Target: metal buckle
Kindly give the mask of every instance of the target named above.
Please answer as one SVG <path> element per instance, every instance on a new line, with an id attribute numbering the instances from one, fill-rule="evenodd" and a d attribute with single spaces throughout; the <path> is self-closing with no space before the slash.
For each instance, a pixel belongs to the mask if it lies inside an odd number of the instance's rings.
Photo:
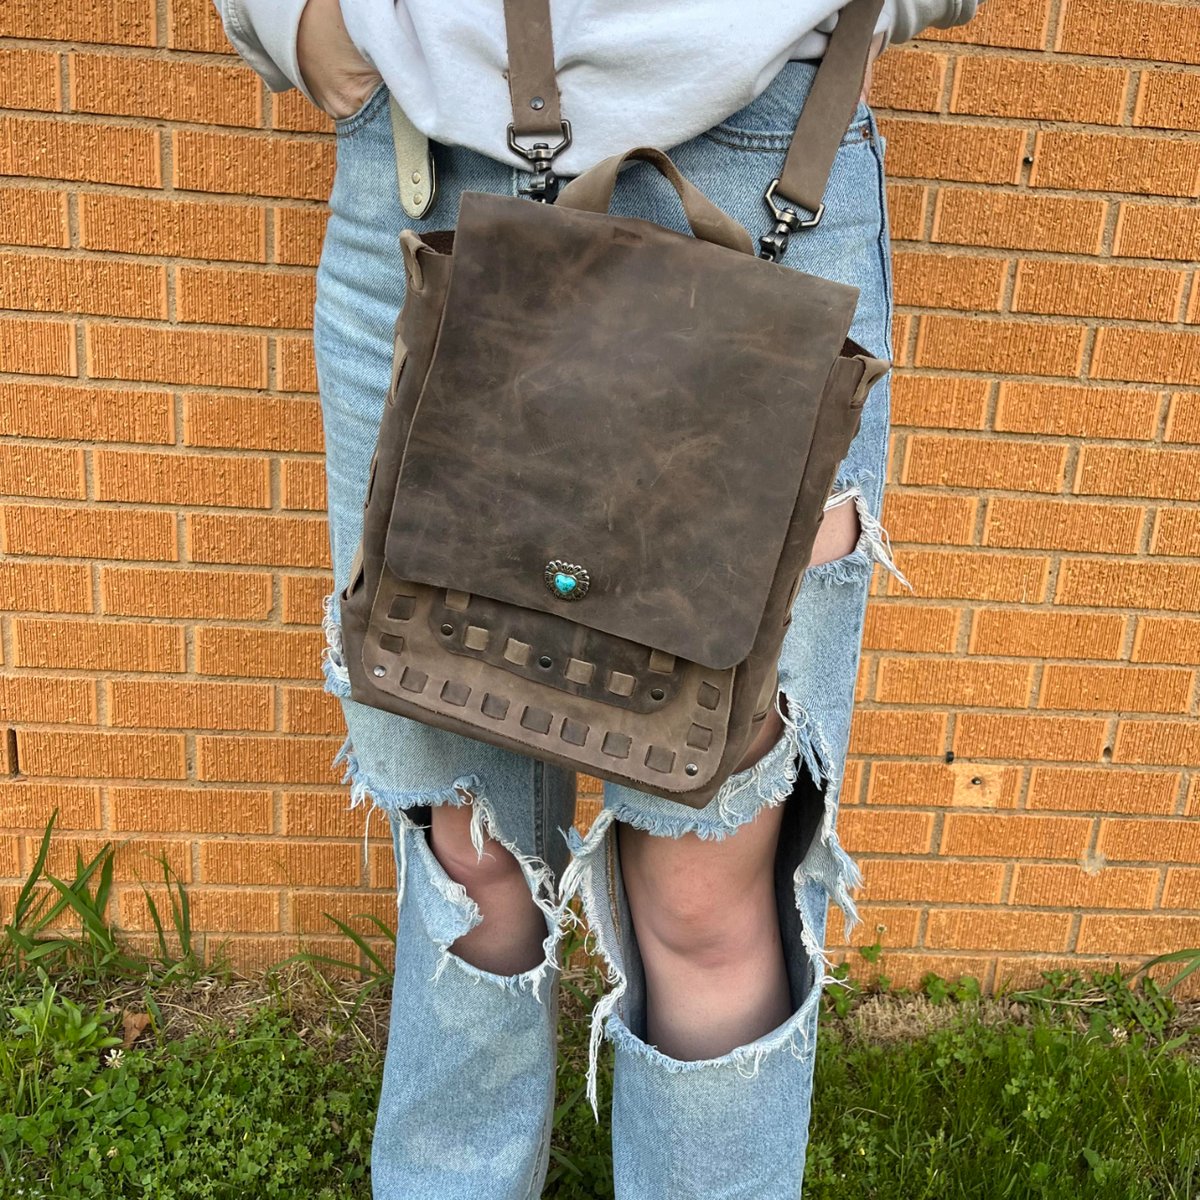
<path id="1" fill-rule="evenodd" d="M 771 183 L 764 194 L 764 200 L 776 222 L 774 230 L 760 237 L 760 252 L 759 257 L 774 262 L 779 262 L 786 251 L 791 233 L 797 230 L 816 227 L 822 219 L 825 212 L 825 204 L 821 203 L 810 218 L 801 218 L 797 209 L 777 203 L 775 197 L 780 181 L 777 177 Z"/>
<path id="2" fill-rule="evenodd" d="M 572 133 L 570 123 L 565 119 L 561 121 L 562 138 L 556 146 L 551 147 L 548 142 L 537 142 L 528 148 L 518 143 L 514 123 L 508 125 L 508 144 L 510 149 L 523 157 L 533 165 L 531 180 L 519 188 L 520 193 L 538 202 L 551 203 L 557 196 L 559 181 L 552 171 L 552 160 L 572 143 Z"/>

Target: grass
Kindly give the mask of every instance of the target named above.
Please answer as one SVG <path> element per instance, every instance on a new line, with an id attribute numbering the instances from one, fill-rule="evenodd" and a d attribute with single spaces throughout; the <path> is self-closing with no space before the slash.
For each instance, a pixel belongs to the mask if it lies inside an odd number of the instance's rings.
<path id="1" fill-rule="evenodd" d="M 387 973 L 352 924 L 343 926 L 362 973 L 356 980 L 329 978 L 311 962 L 293 961 L 259 980 L 213 977 L 196 958 L 185 893 L 175 885 L 155 959 L 138 959 L 124 951 L 106 916 L 111 855 L 77 863 L 74 880 L 30 880 L 0 942 L 0 1198 L 211 1200 L 249 1196 L 295 1200 L 367 1200 L 369 1150 L 387 1016 Z M 918 994 L 866 993 L 851 984 L 830 989 L 824 1011 L 805 1200 L 983 1200 L 1200 1200 L 1200 1013 L 1176 1002 L 1145 973 L 1130 981 L 1115 971 L 1090 977 L 1049 975 L 1041 988 L 995 1000 L 981 996 L 974 981 L 928 978 Z M 563 987 L 556 1125 L 546 1197 L 565 1200 L 612 1196 L 608 1127 L 595 1124 L 583 1090 L 588 1013 L 600 986 L 597 972 L 574 942 Z M 79 921 L 78 937 L 57 933 L 50 912 L 59 903 Z M 611 1061 L 605 1056 L 600 1077 L 602 1112 L 611 1091 Z M 1185 976 L 1200 953 L 1172 956 Z"/>

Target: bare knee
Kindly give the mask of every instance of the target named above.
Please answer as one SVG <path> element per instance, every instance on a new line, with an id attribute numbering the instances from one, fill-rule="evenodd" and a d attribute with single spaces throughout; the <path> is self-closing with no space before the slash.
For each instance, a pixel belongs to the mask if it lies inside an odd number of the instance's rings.
<path id="1" fill-rule="evenodd" d="M 451 879 L 465 887 L 469 894 L 519 883 L 524 886 L 523 872 L 515 856 L 494 838 L 484 837 L 481 855 L 477 850 L 471 839 L 472 808 L 469 804 L 459 807 L 439 806 L 433 809 L 429 841 L 435 857 Z"/>

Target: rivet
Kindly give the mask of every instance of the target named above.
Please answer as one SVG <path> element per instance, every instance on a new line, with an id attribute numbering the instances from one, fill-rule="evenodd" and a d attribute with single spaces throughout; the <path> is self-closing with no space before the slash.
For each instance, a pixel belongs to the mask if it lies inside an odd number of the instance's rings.
<path id="1" fill-rule="evenodd" d="M 685 765 L 685 773 L 690 776 L 694 776 L 698 773 L 699 769 L 698 765 L 694 763 L 689 763 Z"/>
<path id="2" fill-rule="evenodd" d="M 544 106 L 545 102 L 543 98 L 539 96 L 536 96 L 530 99 L 530 107 L 536 111 L 540 111 Z"/>
<path id="3" fill-rule="evenodd" d="M 377 665 L 373 669 L 373 675 L 376 677 L 383 677 L 386 673 L 386 669 L 382 666 Z"/>
<path id="4" fill-rule="evenodd" d="M 538 664 L 541 668 L 546 669 L 550 668 L 553 664 L 550 656 L 543 655 L 539 657 Z"/>
<path id="5" fill-rule="evenodd" d="M 454 626 L 449 623 L 444 623 L 440 626 L 442 635 L 448 636 L 452 635 L 454 631 Z"/>
<path id="6" fill-rule="evenodd" d="M 664 689 L 657 687 L 651 690 L 650 694 L 652 699 L 658 701 L 662 700 L 665 695 Z"/>
<path id="7" fill-rule="evenodd" d="M 414 193 L 413 198 L 413 204 L 419 205 L 423 203 L 424 199 L 423 195 L 420 193 Z"/>
<path id="8" fill-rule="evenodd" d="M 412 174 L 411 179 L 414 184 L 419 184 L 422 179 L 420 171 L 414 171 Z"/>

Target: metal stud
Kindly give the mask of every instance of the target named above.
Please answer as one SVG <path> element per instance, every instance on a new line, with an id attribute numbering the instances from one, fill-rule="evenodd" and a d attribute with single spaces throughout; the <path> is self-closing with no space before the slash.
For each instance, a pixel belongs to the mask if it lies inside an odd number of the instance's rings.
<path id="1" fill-rule="evenodd" d="M 544 108 L 545 102 L 541 96 L 533 96 L 530 101 L 530 106 L 532 110 L 539 111 Z"/>
<path id="2" fill-rule="evenodd" d="M 664 689 L 657 687 L 651 690 L 650 694 L 652 699 L 656 701 L 661 701 L 665 695 Z"/>
<path id="3" fill-rule="evenodd" d="M 383 677 L 386 673 L 386 669 L 382 666 L 378 665 L 373 668 L 373 675 L 376 677 Z"/>
<path id="4" fill-rule="evenodd" d="M 454 632 L 454 626 L 449 623 L 443 623 L 440 628 L 443 635 L 448 636 L 452 635 Z"/>
<path id="5" fill-rule="evenodd" d="M 685 766 L 685 773 L 689 776 L 694 776 L 698 773 L 699 769 L 698 765 L 694 763 L 687 763 Z"/>
<path id="6" fill-rule="evenodd" d="M 542 669 L 549 669 L 553 664 L 551 657 L 546 655 L 544 655 L 539 657 L 538 664 Z"/>

